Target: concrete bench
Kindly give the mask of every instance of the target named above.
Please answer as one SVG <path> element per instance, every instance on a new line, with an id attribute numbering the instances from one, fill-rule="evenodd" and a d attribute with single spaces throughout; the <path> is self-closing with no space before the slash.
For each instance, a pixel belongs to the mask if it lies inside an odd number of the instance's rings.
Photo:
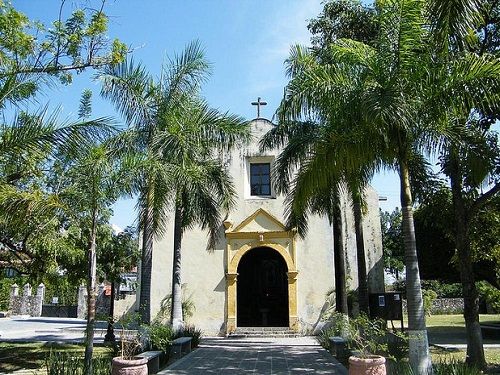
<path id="1" fill-rule="evenodd" d="M 178 359 L 187 354 L 191 352 L 191 343 L 192 337 L 181 337 L 172 341 L 171 348 L 171 354 L 170 358 L 177 359 Z"/>
<path id="2" fill-rule="evenodd" d="M 347 342 L 344 338 L 336 336 L 329 338 L 330 348 L 330 353 L 337 358 L 338 361 L 345 364 L 349 357 L 350 353 L 347 346 Z"/>
<path id="3" fill-rule="evenodd" d="M 136 357 L 146 358 L 148 361 L 148 374 L 155 374 L 159 372 L 160 368 L 160 356 L 161 356 L 163 352 L 161 351 L 148 351 L 140 354 Z"/>

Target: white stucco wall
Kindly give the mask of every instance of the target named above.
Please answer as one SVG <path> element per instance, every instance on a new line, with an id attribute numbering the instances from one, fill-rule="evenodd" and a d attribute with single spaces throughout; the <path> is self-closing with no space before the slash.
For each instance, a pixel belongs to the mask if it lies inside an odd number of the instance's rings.
<path id="1" fill-rule="evenodd" d="M 225 328 L 226 284 L 225 274 L 226 266 L 224 228 L 221 224 L 221 235 L 215 250 L 210 252 L 206 250 L 207 234 L 197 229 L 187 231 L 184 235 L 182 245 L 182 279 L 185 295 L 193 301 L 196 309 L 188 322 L 202 329 L 208 335 L 223 333 Z M 297 309 L 299 321 L 305 328 L 314 325 L 325 302 L 325 295 L 334 285 L 333 250 L 332 230 L 326 218 L 310 217 L 308 237 L 296 241 L 297 269 L 299 273 L 297 277 Z M 250 197 L 248 173 L 249 161 L 258 162 L 272 161 L 278 152 L 267 152 L 263 155 L 259 152 L 258 139 L 273 126 L 268 120 L 257 119 L 252 122 L 252 132 L 255 140 L 246 147 L 233 151 L 228 161 L 230 172 L 233 177 L 237 194 L 236 209 L 229 214 L 228 220 L 232 222 L 234 227 L 261 208 L 265 210 L 283 223 L 284 198 L 280 196 L 269 198 Z M 155 242 L 153 250 L 152 297 L 152 315 L 157 314 L 160 308 L 161 301 L 171 293 L 173 225 L 170 221 L 165 237 Z M 383 271 L 375 266 L 381 256 L 380 225 L 378 217 L 378 195 L 370 188 L 367 195 L 370 208 L 364 225 L 366 249 L 371 251 L 367 261 L 370 269 L 374 269 L 369 279 L 377 286 L 371 286 L 371 291 L 383 289 Z M 345 232 L 347 242 L 345 250 L 348 256 L 351 275 L 351 287 L 356 288 L 356 251 L 352 212 L 346 202 L 345 217 L 347 221 Z"/>

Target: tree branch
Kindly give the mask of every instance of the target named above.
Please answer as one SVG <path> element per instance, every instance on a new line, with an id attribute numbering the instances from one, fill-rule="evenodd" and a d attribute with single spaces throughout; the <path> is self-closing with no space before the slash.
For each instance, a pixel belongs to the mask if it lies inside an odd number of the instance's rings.
<path id="1" fill-rule="evenodd" d="M 497 182 L 491 189 L 480 196 L 476 199 L 472 205 L 470 210 L 471 214 L 471 216 L 476 212 L 482 207 L 492 198 L 499 192 L 500 192 L 500 182 Z"/>

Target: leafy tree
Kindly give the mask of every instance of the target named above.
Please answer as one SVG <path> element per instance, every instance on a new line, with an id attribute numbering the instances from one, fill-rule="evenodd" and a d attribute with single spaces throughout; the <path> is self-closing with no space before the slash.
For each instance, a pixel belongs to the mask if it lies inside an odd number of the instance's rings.
<path id="1" fill-rule="evenodd" d="M 68 168 L 67 177 L 70 182 L 68 197 L 73 203 L 72 207 L 79 210 L 73 214 L 79 219 L 81 230 L 88 235 L 86 248 L 87 252 L 87 324 L 86 335 L 85 368 L 86 374 L 92 374 L 92 361 L 95 318 L 95 312 L 97 273 L 97 237 L 99 226 L 105 212 L 124 190 L 126 186 L 120 178 L 120 170 L 118 162 L 113 156 L 112 151 L 106 148 L 106 144 L 96 145 L 72 161 L 72 165 Z"/>
<path id="2" fill-rule="evenodd" d="M 363 5 L 359 0 L 331 0 L 325 2 L 322 13 L 317 17 L 309 22 L 308 29 L 313 35 L 311 39 L 315 53 L 319 59 L 326 63 L 331 57 L 328 52 L 328 46 L 335 41 L 347 38 L 373 45 L 376 39 L 379 27 L 375 8 Z M 358 282 L 358 298 L 361 311 L 368 314 L 368 291 L 363 229 L 362 220 L 364 209 L 364 190 L 369 180 L 369 171 L 362 167 L 359 171 L 352 171 L 350 176 L 345 176 L 347 180 L 351 204 L 353 208 L 357 254 Z"/>
<path id="3" fill-rule="evenodd" d="M 119 63 L 124 59 L 129 49 L 116 38 L 111 43 L 106 36 L 108 18 L 104 12 L 105 1 L 102 1 L 99 9 L 92 11 L 89 7 L 85 10 L 77 9 L 66 19 L 62 18 L 65 2 L 62 0 L 59 14 L 59 18 L 48 27 L 39 22 L 30 20 L 27 16 L 17 10 L 8 2 L 0 3 L 0 46 L 2 59 L 0 65 L 0 107 L 4 107 L 7 102 L 16 106 L 18 102 L 32 97 L 42 85 L 52 78 L 57 78 L 64 83 L 70 83 L 74 72 L 78 73 L 87 68 Z"/>
<path id="4" fill-rule="evenodd" d="M 135 177 L 135 188 L 139 193 L 139 230 L 142 235 L 142 241 L 140 298 L 139 303 L 142 322 L 148 324 L 151 320 L 151 308 L 150 304 L 153 239 L 160 236 L 164 233 L 166 214 L 165 210 L 169 189 L 165 176 L 167 171 L 161 161 L 161 156 L 153 151 L 153 138 L 162 126 L 160 119 L 160 105 L 174 110 L 177 99 L 188 93 L 191 87 L 197 85 L 200 80 L 199 74 L 208 68 L 204 61 L 200 61 L 195 53 L 187 51 L 183 57 L 172 62 L 172 70 L 169 76 L 165 76 L 165 81 L 156 83 L 141 65 L 135 65 L 133 61 L 123 63 L 103 70 L 99 77 L 102 83 L 101 95 L 111 101 L 127 122 L 129 130 L 123 133 L 118 142 L 124 145 L 129 155 Z M 160 87 L 167 93 L 163 102 Z"/>
<path id="5" fill-rule="evenodd" d="M 113 229 L 108 226 L 107 237 L 107 241 L 102 241 L 101 246 L 97 254 L 98 273 L 101 279 L 109 281 L 111 285 L 110 305 L 107 332 L 104 340 L 113 342 L 115 338 L 113 330 L 114 318 L 114 310 L 116 291 L 116 284 L 122 282 L 121 274 L 131 270 L 136 266 L 140 258 L 140 254 L 138 246 L 138 241 L 135 228 L 128 227 L 123 231 L 119 233 L 114 233 Z"/>
<path id="6" fill-rule="evenodd" d="M 345 150 L 339 155 L 348 158 L 344 162 L 351 167 L 356 162 L 376 168 L 382 165 L 399 171 L 401 186 L 401 197 L 407 273 L 407 291 L 409 311 L 409 328 L 414 332 L 410 340 L 410 361 L 414 370 L 419 373 L 426 373 L 430 365 L 414 232 L 410 170 L 413 160 L 421 158 L 421 153 L 436 150 L 445 135 L 450 140 L 456 140 L 463 132 L 447 121 L 448 107 L 456 108 L 467 103 L 483 103 L 493 98 L 478 94 L 476 88 L 491 84 L 491 93 L 495 92 L 498 63 L 489 59 L 483 59 L 471 54 L 466 55 L 450 64 L 435 64 L 429 31 L 426 27 L 424 2 L 415 0 L 395 0 L 379 3 L 378 10 L 379 33 L 374 47 L 352 40 L 341 40 L 329 46 L 330 59 L 319 61 L 302 49 L 296 47 L 292 52 L 292 58 L 299 63 L 289 69 L 296 75 L 287 86 L 282 107 L 287 115 L 286 119 L 294 120 L 303 116 L 319 116 L 325 119 L 332 125 L 325 127 L 325 145 L 334 141 L 337 148 Z M 323 151 L 322 164 L 335 163 L 334 155 L 327 155 L 327 151 Z M 311 183 L 324 183 L 328 177 L 311 179 Z"/>
<path id="7" fill-rule="evenodd" d="M 68 239 L 62 236 L 58 228 L 65 222 L 58 213 L 64 208 L 59 196 L 59 189 L 49 186 L 44 171 L 50 168 L 55 156 L 72 152 L 88 144 L 88 139 L 100 139 L 109 133 L 108 119 L 104 118 L 73 123 L 61 123 L 57 118 L 57 113 L 49 114 L 45 107 L 34 113 L 17 113 L 10 124 L 4 120 L 0 124 L 0 222 L 1 227 L 0 244 L 0 257 L 6 264 L 23 272 L 36 273 L 37 267 L 33 264 L 46 265 L 46 249 L 55 249 Z M 65 83 L 69 83 L 72 72 L 79 72 L 88 67 L 95 67 L 123 60 L 126 49 L 117 39 L 110 45 L 105 37 L 107 18 L 103 12 L 104 2 L 98 11 L 76 11 L 66 20 L 62 20 L 64 1 L 61 5 L 60 18 L 49 29 L 38 22 L 33 22 L 9 3 L 1 2 L 0 7 L 0 108 L 2 112 L 8 104 L 16 106 L 32 97 L 53 78 L 58 78 Z"/>
<path id="8" fill-rule="evenodd" d="M 329 0 L 324 3 L 322 13 L 315 18 L 309 21 L 308 29 L 313 35 L 311 39 L 313 46 L 319 50 L 326 50 L 331 43 L 340 39 L 350 39 L 373 45 L 378 31 L 378 25 L 375 8 L 363 5 L 360 0 Z"/>
<path id="9" fill-rule="evenodd" d="M 398 281 L 400 278 L 400 274 L 404 269 L 404 245 L 402 233 L 402 220 L 401 211 L 396 207 L 393 212 L 380 211 L 382 235 L 382 240 L 384 263 L 384 268 L 395 276 Z"/>
<path id="10" fill-rule="evenodd" d="M 449 142 L 441 154 L 442 170 L 450 180 L 454 217 L 454 240 L 457 251 L 457 256 L 464 297 L 464 313 L 467 335 L 467 362 L 480 367 L 485 367 L 485 361 L 479 319 L 478 291 L 476 287 L 470 233 L 472 223 L 479 210 L 490 203 L 500 190 L 498 160 L 500 153 L 497 134 L 491 131 L 491 126 L 499 115 L 499 100 L 487 94 L 498 92 L 498 81 L 493 77 L 477 88 L 478 98 L 473 102 L 455 102 L 443 111 L 448 121 L 456 123 L 469 133 L 466 142 L 460 143 Z M 496 17 L 500 10 L 500 6 L 497 1 L 471 2 L 436 1 L 431 4 L 431 25 L 435 39 L 437 61 L 441 64 L 455 63 L 462 60 L 464 56 L 478 56 L 485 63 L 498 64 L 498 31 L 499 21 Z M 485 185 L 490 185 L 486 192 L 482 189 Z"/>

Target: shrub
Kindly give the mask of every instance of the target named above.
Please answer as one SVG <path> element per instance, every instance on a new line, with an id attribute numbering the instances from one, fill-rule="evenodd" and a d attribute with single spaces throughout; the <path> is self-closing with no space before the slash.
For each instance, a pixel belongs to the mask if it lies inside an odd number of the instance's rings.
<path id="1" fill-rule="evenodd" d="M 422 280 L 421 284 L 423 290 L 432 290 L 437 294 L 437 298 L 462 298 L 462 287 L 460 283 L 448 283 L 437 280 Z M 402 293 L 405 299 L 406 297 L 406 284 L 404 280 L 396 281 L 393 285 L 394 290 Z"/>
<path id="2" fill-rule="evenodd" d="M 482 371 L 457 360 L 448 361 L 433 363 L 433 375 L 478 375 L 482 374 Z M 414 374 L 408 362 L 389 362 L 387 368 L 387 375 L 412 375 Z"/>
<path id="3" fill-rule="evenodd" d="M 329 338 L 334 336 L 347 337 L 349 330 L 349 319 L 344 313 L 333 312 L 329 321 L 331 324 L 325 329 L 320 332 L 317 336 L 317 340 L 325 349 L 330 350 L 330 343 Z"/>
<path id="4" fill-rule="evenodd" d="M 370 320 L 365 314 L 361 314 L 356 318 L 350 320 L 349 345 L 351 349 L 359 350 L 362 356 L 365 356 L 369 354 L 377 354 L 387 350 L 386 337 L 386 322 L 380 319 Z"/>
<path id="5" fill-rule="evenodd" d="M 159 323 L 153 323 L 148 327 L 148 331 L 151 349 L 154 350 L 160 350 L 167 354 L 169 353 L 172 340 L 174 335 L 172 330 L 170 326 Z"/>
<path id="6" fill-rule="evenodd" d="M 341 336 L 346 338 L 349 349 L 360 351 L 362 356 L 370 354 L 377 354 L 386 350 L 387 348 L 385 337 L 386 331 L 386 323 L 381 319 L 371 320 L 365 315 L 361 313 L 358 317 L 347 320 L 345 315 L 337 313 L 333 325 L 321 332 L 317 337 L 318 342 L 328 350 L 330 345 L 329 338 L 333 336 Z"/>
<path id="7" fill-rule="evenodd" d="M 194 326 L 192 325 L 186 325 L 184 328 L 176 332 L 172 339 L 175 339 L 181 337 L 190 337 L 192 338 L 191 345 L 192 343 L 192 348 L 194 348 L 198 347 L 202 336 L 202 331 Z"/>
<path id="8" fill-rule="evenodd" d="M 500 289 L 498 289 L 492 285 L 485 281 L 481 281 L 476 284 L 480 295 L 493 309 L 496 313 L 500 313 Z"/>
<path id="9" fill-rule="evenodd" d="M 45 366 L 47 371 L 47 375 L 80 375 L 84 374 L 84 358 L 71 352 L 50 351 L 48 355 L 45 359 Z M 93 375 L 111 375 L 111 362 L 110 358 L 102 357 L 94 357 L 92 361 L 93 365 Z"/>
<path id="10" fill-rule="evenodd" d="M 409 350 L 409 344 L 408 337 L 405 333 L 396 331 L 395 332 L 387 334 L 387 349 L 389 356 L 399 362 L 405 358 L 408 358 Z"/>
<path id="11" fill-rule="evenodd" d="M 425 313 L 429 316 L 431 315 L 432 305 L 433 301 L 437 298 L 437 293 L 432 290 L 429 290 L 423 289 L 422 292 L 424 308 Z"/>

